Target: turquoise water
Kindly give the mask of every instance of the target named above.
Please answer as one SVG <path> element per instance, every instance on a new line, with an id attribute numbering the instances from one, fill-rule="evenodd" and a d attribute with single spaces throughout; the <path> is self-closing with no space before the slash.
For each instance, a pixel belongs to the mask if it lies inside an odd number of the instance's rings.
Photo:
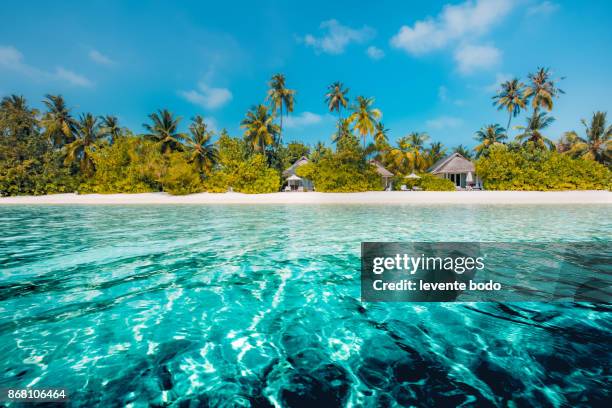
<path id="1" fill-rule="evenodd" d="M 609 398 L 612 308 L 609 304 L 543 304 L 535 303 L 413 304 L 363 303 L 359 302 L 360 241 L 610 241 L 612 234 L 612 206 L 297 206 L 42 206 L 0 207 L 0 387 L 66 387 L 73 406 L 259 406 L 509 406 L 574 406 L 597 406 Z"/>

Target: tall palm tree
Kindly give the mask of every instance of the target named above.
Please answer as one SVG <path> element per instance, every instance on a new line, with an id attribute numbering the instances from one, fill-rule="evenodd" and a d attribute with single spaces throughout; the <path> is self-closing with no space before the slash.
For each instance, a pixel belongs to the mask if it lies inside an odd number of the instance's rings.
<path id="1" fill-rule="evenodd" d="M 270 79 L 268 94 L 266 100 L 270 101 L 271 106 L 271 110 L 274 115 L 279 114 L 280 120 L 278 143 L 282 143 L 283 115 L 293 112 L 294 108 L 294 99 L 296 91 L 286 88 L 284 75 L 279 73 L 272 76 L 271 81 Z M 283 111 L 283 106 L 286 110 L 285 114 Z"/>
<path id="2" fill-rule="evenodd" d="M 375 127 L 374 140 L 374 142 L 378 145 L 382 145 L 388 143 L 388 135 L 389 129 L 386 129 L 383 123 L 382 122 L 378 122 Z"/>
<path id="3" fill-rule="evenodd" d="M 159 144 L 162 153 L 170 152 L 183 149 L 183 145 L 182 143 L 186 136 L 185 134 L 178 131 L 178 127 L 181 120 L 180 116 L 175 118 L 171 112 L 166 109 L 163 109 L 149 115 L 152 124 L 143 124 L 144 128 L 149 132 L 143 136 Z"/>
<path id="4" fill-rule="evenodd" d="M 380 110 L 372 107 L 375 98 L 366 98 L 362 96 L 357 96 L 357 103 L 352 106 L 353 113 L 349 116 L 349 120 L 353 125 L 363 139 L 363 146 L 366 147 L 366 138 L 368 134 L 373 134 L 375 129 L 375 125 L 382 115 Z"/>
<path id="5" fill-rule="evenodd" d="M 65 154 L 64 165 L 78 164 L 80 169 L 83 174 L 90 175 L 94 170 L 94 163 L 91 154 L 91 150 L 95 144 L 103 135 L 100 130 L 98 118 L 90 113 L 86 113 L 81 115 L 76 125 L 75 140 L 65 146 Z"/>
<path id="6" fill-rule="evenodd" d="M 192 119 L 192 123 L 189 127 L 190 132 L 190 136 L 188 140 L 187 147 L 190 151 L 190 162 L 194 163 L 200 172 L 202 177 L 206 172 L 210 172 L 219 159 L 218 147 L 211 141 L 213 133 L 207 129 L 207 125 L 204 120 L 200 115 L 198 115 Z"/>
<path id="7" fill-rule="evenodd" d="M 486 156 L 489 152 L 490 147 L 496 144 L 502 144 L 507 138 L 505 131 L 505 129 L 498 124 L 490 124 L 482 128 L 475 133 L 475 138 L 479 143 L 474 149 L 476 153 L 477 158 L 483 155 Z"/>
<path id="8" fill-rule="evenodd" d="M 328 106 L 329 112 L 338 111 L 338 122 L 342 121 L 342 116 L 341 112 L 342 108 L 346 108 L 348 104 L 349 100 L 347 96 L 349 89 L 344 87 L 344 86 L 341 82 L 337 81 L 328 86 L 328 91 L 325 96 L 325 100 Z"/>
<path id="9" fill-rule="evenodd" d="M 429 139 L 429 135 L 424 132 L 413 132 L 398 141 L 398 145 L 404 150 L 409 170 L 413 171 L 421 171 L 426 169 L 428 165 L 428 161 L 425 152 L 425 144 Z"/>
<path id="10" fill-rule="evenodd" d="M 350 126 L 351 124 L 350 120 L 348 118 L 346 119 L 342 119 L 338 122 L 336 131 L 332 136 L 332 143 L 336 143 L 340 141 L 343 137 L 351 135 L 352 133 Z"/>
<path id="11" fill-rule="evenodd" d="M 470 149 L 465 146 L 461 144 L 453 148 L 453 152 L 459 153 L 461 155 L 467 159 L 471 159 L 472 157 L 472 153 Z"/>
<path id="12" fill-rule="evenodd" d="M 612 124 L 607 126 L 606 116 L 605 112 L 598 111 L 593 114 L 590 123 L 583 119 L 581 121 L 585 128 L 585 133 L 586 137 L 581 137 L 574 131 L 566 132 L 563 139 L 567 142 L 567 146 L 566 153 L 576 157 L 580 157 L 597 161 L 604 164 L 609 164 L 612 159 Z"/>
<path id="13" fill-rule="evenodd" d="M 108 137 L 110 144 L 113 144 L 116 139 L 121 136 L 122 130 L 119 124 L 117 117 L 111 115 L 107 115 L 101 118 L 101 131 L 103 135 Z"/>
<path id="14" fill-rule="evenodd" d="M 429 166 L 433 165 L 435 163 L 446 155 L 446 150 L 442 144 L 441 142 L 433 142 L 435 143 L 431 143 L 429 148 L 427 151 L 427 153 L 429 161 Z"/>
<path id="15" fill-rule="evenodd" d="M 509 117 L 506 129 L 510 130 L 510 125 L 512 117 L 516 117 L 520 112 L 520 111 L 526 107 L 525 85 L 515 78 L 501 84 L 501 87 L 497 94 L 493 98 L 494 102 L 492 103 L 500 110 L 507 110 Z"/>
<path id="16" fill-rule="evenodd" d="M 71 115 L 70 111 L 67 107 L 65 101 L 61 95 L 53 95 L 47 94 L 43 102 L 47 108 L 47 112 L 42 116 L 41 124 L 45 129 L 44 133 L 50 140 L 55 147 L 60 147 L 70 142 L 74 141 L 77 126 L 77 122 Z"/>
<path id="17" fill-rule="evenodd" d="M 536 117 L 536 114 L 539 108 L 543 108 L 549 111 L 551 111 L 553 107 L 553 99 L 564 93 L 564 91 L 558 88 L 555 80 L 551 78 L 551 74 L 549 68 L 544 68 L 540 67 L 535 73 L 528 74 L 529 84 L 526 88 L 524 96 L 530 100 L 534 111 L 533 117 Z"/>
<path id="18" fill-rule="evenodd" d="M 538 112 L 537 109 L 533 116 L 527 118 L 527 126 L 519 126 L 517 128 L 523 131 L 515 137 L 516 141 L 525 144 L 531 141 L 537 148 L 545 148 L 554 149 L 555 146 L 553 141 L 544 136 L 541 131 L 549 126 L 555 121 L 554 117 L 548 115 L 544 112 Z"/>
<path id="19" fill-rule="evenodd" d="M 244 137 L 253 147 L 257 151 L 266 155 L 266 147 L 275 144 L 276 139 L 280 132 L 279 126 L 274 123 L 274 115 L 269 113 L 265 105 L 261 105 L 254 106 L 248 111 L 245 118 L 241 122 L 241 127 L 245 129 Z"/>

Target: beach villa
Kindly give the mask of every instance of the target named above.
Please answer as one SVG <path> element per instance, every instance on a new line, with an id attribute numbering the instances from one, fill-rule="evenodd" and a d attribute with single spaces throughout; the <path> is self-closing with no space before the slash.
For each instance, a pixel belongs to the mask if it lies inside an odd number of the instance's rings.
<path id="1" fill-rule="evenodd" d="M 391 179 L 394 175 L 393 173 L 388 170 L 379 162 L 375 160 L 371 160 L 370 163 L 371 164 L 375 166 L 377 173 L 381 176 L 385 190 L 391 190 L 392 188 L 392 184 Z"/>
<path id="2" fill-rule="evenodd" d="M 467 159 L 459 153 L 455 152 L 448 156 L 441 159 L 428 169 L 428 172 L 442 178 L 449 179 L 455 184 L 456 188 L 461 190 L 465 189 L 473 188 L 482 189 L 482 183 L 475 171 L 475 166 L 473 162 Z"/>
<path id="3" fill-rule="evenodd" d="M 288 182 L 284 190 L 287 191 L 313 191 L 314 187 L 312 181 L 301 177 L 297 176 L 296 172 L 299 167 L 304 165 L 310 162 L 308 158 L 303 156 L 290 166 L 290 167 L 283 171 L 282 176 Z"/>

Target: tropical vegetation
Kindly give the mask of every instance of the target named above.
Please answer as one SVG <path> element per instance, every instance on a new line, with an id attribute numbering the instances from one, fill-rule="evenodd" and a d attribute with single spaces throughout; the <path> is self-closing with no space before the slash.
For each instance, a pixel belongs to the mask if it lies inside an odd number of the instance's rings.
<path id="1" fill-rule="evenodd" d="M 32 108 L 21 95 L 9 95 L 0 100 L 0 195 L 41 194 L 69 192 L 124 193 L 163 191 L 173 194 L 234 191 L 248 193 L 274 192 L 283 189 L 282 171 L 301 157 L 309 157 L 310 163 L 298 169 L 298 175 L 312 180 L 318 192 L 351 192 L 383 189 L 383 184 L 372 163 L 374 159 L 394 174 L 394 189 L 403 184 L 427 190 L 454 190 L 453 182 L 428 175 L 427 170 L 448 153 L 457 152 L 467 158 L 476 158 L 476 170 L 486 189 L 548 190 L 609 188 L 612 150 L 612 128 L 604 112 L 595 112 L 590 120 L 582 120 L 584 131 L 568 130 L 555 143 L 549 132 L 555 101 L 563 92 L 549 69 L 540 68 L 523 80 L 516 78 L 503 82 L 493 99 L 494 106 L 508 115 L 506 128 L 493 122 L 474 132 L 475 146 L 446 147 L 421 130 L 392 138 L 392 131 L 381 122 L 382 111 L 376 107 L 374 98 L 365 96 L 349 97 L 349 89 L 340 82 L 331 83 L 322 98 L 328 110 L 339 117 L 329 146 L 320 140 L 313 147 L 297 141 L 283 141 L 283 118 L 294 112 L 296 91 L 288 88 L 284 74 L 274 74 L 269 83 L 269 89 L 262 102 L 249 108 L 240 124 L 242 135 L 231 136 L 226 130 L 215 131 L 200 114 L 187 121 L 165 108 L 149 114 L 141 133 L 128 129 L 113 115 L 98 116 L 88 112 L 76 115 L 61 95 L 46 95 L 42 101 L 43 111 Z M 509 126 L 524 113 L 524 124 Z M 411 173 L 417 173 L 421 178 L 405 179 Z"/>

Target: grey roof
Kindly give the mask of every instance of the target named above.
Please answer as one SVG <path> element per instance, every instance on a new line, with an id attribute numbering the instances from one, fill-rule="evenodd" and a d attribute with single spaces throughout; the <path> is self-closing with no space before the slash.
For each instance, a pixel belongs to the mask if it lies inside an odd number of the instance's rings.
<path id="1" fill-rule="evenodd" d="M 377 173 L 383 177 L 392 177 L 394 174 L 386 169 L 381 163 L 375 160 L 371 160 L 369 164 L 375 165 Z"/>
<path id="2" fill-rule="evenodd" d="M 456 152 L 442 159 L 441 159 L 432 166 L 431 165 L 430 169 L 427 171 L 433 174 L 456 173 L 460 173 L 475 172 L 475 167 L 473 163 L 469 160 L 464 157 Z"/>
<path id="3" fill-rule="evenodd" d="M 295 174 L 296 173 L 296 169 L 301 166 L 310 162 L 308 158 L 304 156 L 302 156 L 302 157 L 292 164 L 289 168 L 285 169 L 282 173 L 283 177 L 288 177 Z"/>

